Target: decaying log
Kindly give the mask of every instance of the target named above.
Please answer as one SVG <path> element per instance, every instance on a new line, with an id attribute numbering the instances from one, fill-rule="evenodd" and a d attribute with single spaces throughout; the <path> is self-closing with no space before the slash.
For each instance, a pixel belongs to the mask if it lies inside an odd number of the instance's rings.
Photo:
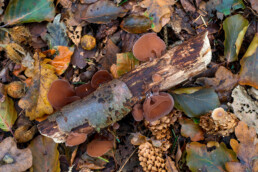
<path id="1" fill-rule="evenodd" d="M 146 93 L 154 86 L 159 86 L 160 90 L 165 90 L 175 86 L 188 79 L 204 71 L 211 60 L 211 51 L 209 42 L 207 32 L 199 35 L 169 50 L 165 55 L 158 59 L 154 59 L 153 61 L 144 63 L 132 71 L 117 79 L 113 80 L 110 82 L 102 85 L 94 92 L 88 96 L 64 107 L 49 117 L 38 125 L 38 128 L 41 134 L 45 136 L 50 137 L 56 142 L 64 142 L 69 133 L 84 127 L 89 128 L 93 128 L 98 131 L 121 119 L 131 111 L 134 104 L 144 99 Z M 152 77 L 155 74 L 160 75 L 162 79 L 157 82 L 153 82 Z"/>

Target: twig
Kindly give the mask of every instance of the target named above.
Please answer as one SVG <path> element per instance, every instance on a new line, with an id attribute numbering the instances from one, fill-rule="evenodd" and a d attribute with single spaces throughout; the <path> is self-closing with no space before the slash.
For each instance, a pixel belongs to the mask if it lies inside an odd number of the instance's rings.
<path id="1" fill-rule="evenodd" d="M 138 148 L 136 148 L 127 159 L 125 162 L 118 171 L 118 172 L 122 172 L 122 171 L 124 167 L 133 155 L 135 153 Z"/>

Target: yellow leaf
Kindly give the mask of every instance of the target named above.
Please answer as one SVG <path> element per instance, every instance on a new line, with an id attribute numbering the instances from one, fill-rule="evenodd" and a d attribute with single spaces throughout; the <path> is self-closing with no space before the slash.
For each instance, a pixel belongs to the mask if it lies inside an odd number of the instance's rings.
<path id="1" fill-rule="evenodd" d="M 153 31 L 158 32 L 162 29 L 162 25 L 163 26 L 170 21 L 170 17 L 172 13 L 170 7 L 170 6 L 175 4 L 175 1 L 173 0 L 145 0 L 140 3 L 140 7 L 147 8 L 146 13 L 148 16 L 153 22 L 153 23 L 152 27 Z"/>
<path id="2" fill-rule="evenodd" d="M 44 114 L 49 114 L 53 113 L 53 109 L 47 98 L 47 94 L 52 82 L 58 78 L 55 74 L 55 69 L 52 65 L 48 64 L 47 65 L 48 59 L 42 60 L 38 54 L 36 53 L 34 56 L 35 62 L 34 75 L 32 80 L 32 84 L 27 93 L 19 102 L 19 105 L 21 108 L 26 110 L 26 116 L 30 117 L 31 120 L 44 116 Z"/>
<path id="3" fill-rule="evenodd" d="M 117 54 L 117 63 L 116 65 L 117 75 L 120 76 L 130 71 L 138 66 L 139 66 L 139 62 L 133 55 L 133 53 L 129 52 L 125 53 L 121 53 Z"/>

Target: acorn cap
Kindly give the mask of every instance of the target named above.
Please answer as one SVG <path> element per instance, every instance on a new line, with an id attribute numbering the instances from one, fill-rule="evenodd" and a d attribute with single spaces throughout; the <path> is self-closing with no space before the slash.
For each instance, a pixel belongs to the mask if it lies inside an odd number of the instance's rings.
<path id="1" fill-rule="evenodd" d="M 136 59 L 137 59 L 140 61 L 148 61 L 148 60 L 161 57 L 166 48 L 166 45 L 164 41 L 159 37 L 158 37 L 156 33 L 147 33 L 140 37 L 135 43 L 133 47 L 133 53 Z"/>
<path id="2" fill-rule="evenodd" d="M 75 146 L 80 144 L 86 141 L 87 137 L 87 134 L 83 133 L 71 132 L 68 136 L 66 140 L 66 146 Z"/>
<path id="3" fill-rule="evenodd" d="M 81 85 L 75 89 L 76 95 L 76 96 L 80 96 L 78 97 L 83 98 L 87 96 L 93 92 L 95 91 L 95 87 L 94 89 L 91 85 L 91 83 L 89 83 Z"/>
<path id="4" fill-rule="evenodd" d="M 217 108 L 212 111 L 211 117 L 215 120 L 220 120 L 220 119 L 224 118 L 225 114 L 226 113 L 224 109 L 220 107 L 221 108 Z"/>
<path id="5" fill-rule="evenodd" d="M 139 104 L 135 104 L 132 111 L 132 114 L 135 121 L 142 121 L 144 116 L 143 115 L 143 109 L 142 105 L 138 103 Z"/>
<path id="6" fill-rule="evenodd" d="M 86 150 L 88 155 L 92 157 L 98 157 L 103 155 L 109 151 L 113 148 L 113 141 L 103 141 L 95 139 L 96 140 L 91 141 L 87 146 L 87 150 Z"/>
<path id="7" fill-rule="evenodd" d="M 159 119 L 164 116 L 170 113 L 172 110 L 174 106 L 174 101 L 171 95 L 167 93 L 163 92 L 160 92 L 159 95 L 154 95 L 150 97 L 145 99 L 143 106 L 144 116 L 147 121 L 152 122 Z"/>
<path id="8" fill-rule="evenodd" d="M 100 70 L 94 74 L 91 81 L 91 86 L 94 88 L 98 88 L 100 84 L 102 84 L 112 80 L 113 79 L 111 74 L 106 70 Z"/>
<path id="9" fill-rule="evenodd" d="M 54 108 L 58 110 L 62 108 L 64 106 L 70 103 L 79 99 L 81 98 L 77 96 L 76 96 L 75 92 L 73 88 L 68 81 L 64 80 L 55 80 L 51 85 L 51 86 L 48 92 L 47 96 L 50 103 Z"/>

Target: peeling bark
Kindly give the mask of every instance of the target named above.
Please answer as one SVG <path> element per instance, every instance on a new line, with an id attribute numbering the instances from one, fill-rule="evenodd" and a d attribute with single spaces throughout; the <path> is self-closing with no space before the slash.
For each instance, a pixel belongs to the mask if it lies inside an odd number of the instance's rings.
<path id="1" fill-rule="evenodd" d="M 69 133 L 83 127 L 93 128 L 98 131 L 121 119 L 131 111 L 134 104 L 144 99 L 147 92 L 151 90 L 152 87 L 159 86 L 160 90 L 166 90 L 177 85 L 186 80 L 204 71 L 211 60 L 211 51 L 209 41 L 207 36 L 207 32 L 199 35 L 173 48 L 160 58 L 143 64 L 132 71 L 126 74 L 119 79 L 113 80 L 101 86 L 94 92 L 88 96 L 64 107 L 59 111 L 50 116 L 49 118 L 39 124 L 38 128 L 41 134 L 45 136 L 50 137 L 56 141 L 54 142 L 64 142 Z M 160 81 L 156 82 L 151 81 L 154 74 L 159 74 L 162 78 Z"/>

